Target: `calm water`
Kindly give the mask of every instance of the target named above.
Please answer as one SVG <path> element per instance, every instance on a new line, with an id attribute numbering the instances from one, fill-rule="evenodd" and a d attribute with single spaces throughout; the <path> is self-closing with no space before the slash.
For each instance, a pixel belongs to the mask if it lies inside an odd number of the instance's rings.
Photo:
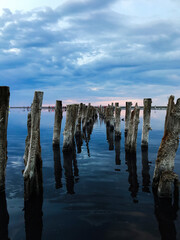
<path id="1" fill-rule="evenodd" d="M 139 239 L 161 239 L 161 236 L 170 236 L 162 239 L 180 239 L 180 213 L 178 210 L 178 199 L 169 203 L 159 202 L 155 201 L 152 192 L 151 185 L 156 156 L 163 134 L 165 111 L 152 111 L 150 139 L 148 152 L 141 152 L 140 142 L 141 138 L 142 120 L 142 115 L 139 126 L 137 152 L 135 159 L 128 159 L 125 154 L 124 143 L 124 121 L 121 122 L 122 137 L 120 142 L 115 142 L 112 135 L 108 143 L 106 135 L 106 127 L 103 121 L 97 121 L 94 125 L 92 133 L 89 141 L 83 142 L 81 153 L 76 153 L 71 159 L 63 158 L 62 149 L 63 137 L 62 133 L 65 125 L 65 112 L 63 117 L 60 150 L 60 156 L 57 148 L 53 153 L 52 141 L 54 118 L 54 112 L 42 111 L 41 120 L 41 140 L 43 167 L 43 198 L 25 205 L 24 202 L 24 183 L 22 173 L 24 168 L 23 157 L 25 146 L 25 140 L 27 133 L 26 120 L 27 122 L 27 111 L 17 110 L 11 110 L 9 117 L 8 134 L 8 162 L 6 172 L 6 194 L 0 196 L 0 230 L 12 240 L 31 239 L 34 233 L 33 239 L 49 239 L 74 240 Z M 175 161 L 175 171 L 180 177 L 180 153 L 178 149 Z M 124 116 L 124 110 L 120 115 Z"/>

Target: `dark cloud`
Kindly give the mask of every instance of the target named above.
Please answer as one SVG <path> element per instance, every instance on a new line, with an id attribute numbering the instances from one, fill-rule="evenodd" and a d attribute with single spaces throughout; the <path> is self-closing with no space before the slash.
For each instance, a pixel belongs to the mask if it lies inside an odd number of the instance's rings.
<path id="1" fill-rule="evenodd" d="M 23 91 L 31 93 L 36 89 L 40 89 L 45 91 L 46 102 L 55 103 L 56 98 L 67 99 L 83 99 L 99 97 L 116 97 L 121 96 L 125 98 L 133 97 L 140 98 L 146 97 L 144 89 L 149 89 L 148 94 L 158 99 L 169 94 L 178 94 L 177 87 L 180 87 L 180 73 L 179 68 L 180 54 L 180 40 L 179 23 L 175 21 L 163 20 L 137 22 L 135 17 L 117 13 L 111 10 L 110 5 L 117 1 L 98 1 L 92 1 L 67 2 L 54 10 L 50 8 L 37 9 L 27 12 L 20 12 L 11 13 L 10 9 L 5 9 L 3 14 L 0 18 L 0 73 L 1 85 L 10 85 L 12 93 L 11 105 L 15 105 L 22 104 Z M 26 103 L 30 104 L 33 96 L 27 95 Z M 18 92 L 17 98 L 14 94 Z"/>

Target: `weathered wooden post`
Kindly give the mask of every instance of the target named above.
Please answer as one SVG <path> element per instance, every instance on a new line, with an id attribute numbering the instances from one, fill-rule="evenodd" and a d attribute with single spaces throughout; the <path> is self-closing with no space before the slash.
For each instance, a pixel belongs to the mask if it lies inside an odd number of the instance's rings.
<path id="1" fill-rule="evenodd" d="M 66 121 L 65 128 L 63 133 L 64 137 L 63 142 L 63 152 L 67 151 L 71 151 L 73 148 L 74 139 L 76 123 L 77 115 L 78 108 L 76 104 L 72 104 L 74 105 L 67 105 Z"/>
<path id="2" fill-rule="evenodd" d="M 30 180 L 34 177 L 36 165 L 38 164 L 37 161 L 41 161 L 41 157 L 40 138 L 40 127 L 41 109 L 43 97 L 43 92 L 41 92 L 35 91 L 32 107 L 31 105 L 31 112 L 28 116 L 28 136 L 26 140 L 26 147 L 29 146 L 28 149 L 25 149 L 24 162 L 25 160 L 25 169 L 23 175 L 25 179 L 29 179 Z"/>
<path id="3" fill-rule="evenodd" d="M 86 125 L 86 120 L 87 116 L 88 108 L 84 103 L 82 106 L 82 125 L 83 131 L 85 129 Z"/>
<path id="4" fill-rule="evenodd" d="M 159 197 L 171 197 L 173 189 L 172 186 L 177 184 L 178 180 L 178 176 L 173 172 L 174 168 L 174 161 L 177 149 L 178 149 L 179 142 L 180 126 L 180 97 L 177 101 L 175 105 L 174 100 L 174 96 L 170 96 L 167 109 L 165 122 L 164 133 L 158 152 L 157 158 L 156 160 L 154 173 L 153 180 L 153 188 L 155 192 L 157 192 Z"/>
<path id="5" fill-rule="evenodd" d="M 132 102 L 126 102 L 126 106 L 125 121 L 125 134 L 127 132 L 129 128 L 129 124 L 131 116 L 131 110 Z"/>
<path id="6" fill-rule="evenodd" d="M 143 119 L 143 125 L 142 134 L 141 145 L 143 148 L 147 148 L 148 146 L 149 134 L 149 130 L 151 130 L 150 123 L 151 107 L 152 99 L 150 98 L 146 98 L 145 100 L 144 98 L 144 102 Z"/>
<path id="7" fill-rule="evenodd" d="M 106 109 L 106 124 L 111 127 L 109 128 L 112 130 L 114 130 L 114 108 L 112 106 L 108 106 Z"/>
<path id="8" fill-rule="evenodd" d="M 121 121 L 120 116 L 121 112 L 121 108 L 120 108 L 116 106 L 115 109 L 115 139 L 122 137 L 121 136 L 120 125 Z"/>
<path id="9" fill-rule="evenodd" d="M 0 87 L 0 191 L 5 189 L 5 176 L 6 172 L 7 156 L 7 132 L 8 120 L 9 104 L 10 92 L 9 87 L 5 86 L 4 87 Z"/>
<path id="10" fill-rule="evenodd" d="M 115 105 L 115 107 L 119 107 L 119 102 L 116 102 Z"/>
<path id="11" fill-rule="evenodd" d="M 78 153 L 81 153 L 81 147 L 83 143 L 82 136 L 81 125 L 82 125 L 83 109 L 83 103 L 80 103 L 78 109 L 77 120 L 75 136 L 76 140 L 77 150 Z"/>
<path id="12" fill-rule="evenodd" d="M 53 144 L 59 145 L 60 141 L 60 133 L 61 129 L 62 115 L 62 101 L 58 101 L 58 100 L 56 101 L 55 114 L 54 124 L 53 139 Z"/>
<path id="13" fill-rule="evenodd" d="M 137 102 L 134 109 L 131 113 L 131 117 L 128 125 L 129 125 L 127 133 L 127 139 L 126 137 L 125 147 L 126 151 L 132 152 L 136 152 L 137 138 L 138 129 L 139 119 L 140 108 L 138 107 Z"/>

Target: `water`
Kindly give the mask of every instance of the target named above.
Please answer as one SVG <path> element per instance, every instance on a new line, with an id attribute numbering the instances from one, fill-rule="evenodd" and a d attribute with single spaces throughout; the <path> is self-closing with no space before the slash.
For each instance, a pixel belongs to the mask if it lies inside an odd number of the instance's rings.
<path id="1" fill-rule="evenodd" d="M 148 152 L 142 152 L 140 147 L 142 123 L 142 110 L 141 113 L 141 120 L 139 125 L 137 150 L 136 159 L 128 160 L 125 154 L 124 143 L 124 121 L 121 122 L 122 137 L 120 142 L 114 142 L 114 150 L 112 142 L 108 142 L 106 136 L 106 125 L 101 121 L 97 121 L 94 125 L 93 129 L 89 142 L 83 142 L 81 153 L 74 154 L 71 159 L 65 155 L 65 164 L 62 152 L 63 137 L 62 133 L 65 125 L 65 112 L 63 116 L 60 149 L 53 150 L 52 145 L 52 141 L 54 118 L 54 112 L 42 111 L 41 120 L 41 140 L 43 167 L 43 193 L 42 198 L 36 199 L 32 202 L 24 204 L 24 183 L 22 173 L 24 166 L 23 157 L 25 146 L 25 139 L 27 135 L 27 129 L 26 125 L 27 117 L 27 111 L 17 110 L 11 110 L 9 117 L 8 134 L 8 161 L 6 171 L 6 194 L 0 196 L 0 232 L 4 231 L 4 235 L 8 236 L 11 240 L 36 239 L 86 240 L 135 239 L 180 239 L 180 220 L 178 208 L 178 202 L 160 203 L 154 200 L 151 187 L 152 179 L 157 153 L 163 134 L 165 114 L 164 110 L 156 111 L 152 111 L 150 139 Z M 175 171 L 180 177 L 180 151 L 178 150 L 175 161 Z M 122 111 L 122 119 L 124 116 L 124 111 Z"/>

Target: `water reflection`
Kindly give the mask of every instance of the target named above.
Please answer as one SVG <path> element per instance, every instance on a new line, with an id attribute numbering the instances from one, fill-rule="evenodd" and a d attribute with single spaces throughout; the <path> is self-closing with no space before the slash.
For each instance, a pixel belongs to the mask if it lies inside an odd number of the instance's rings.
<path id="1" fill-rule="evenodd" d="M 155 194 L 154 193 L 154 197 L 155 215 L 159 225 L 159 230 L 161 235 L 161 239 L 164 240 L 174 240 L 178 239 L 176 237 L 177 233 L 176 230 L 175 221 L 177 218 L 177 212 L 179 208 L 179 190 L 177 186 L 174 191 L 174 198 L 157 198 L 159 197 Z"/>
<path id="2" fill-rule="evenodd" d="M 147 147 L 143 147 L 142 149 L 141 147 L 142 159 L 142 191 L 144 192 L 148 192 L 149 194 L 150 190 L 149 188 L 150 184 L 150 176 L 149 172 L 150 168 L 148 158 L 148 149 Z"/>
<path id="3" fill-rule="evenodd" d="M 128 179 L 130 185 L 129 190 L 131 192 L 131 196 L 133 200 L 134 203 L 138 203 L 137 196 L 138 191 L 139 187 L 137 172 L 136 159 L 136 152 L 131 153 L 126 151 L 125 153 L 125 157 L 126 163 L 128 167 L 129 176 Z"/>
<path id="4" fill-rule="evenodd" d="M 64 164 L 65 175 L 66 179 L 66 183 L 67 193 L 72 194 L 74 194 L 74 181 L 78 182 L 79 178 L 79 172 L 77 164 L 76 155 L 75 144 L 74 142 L 74 146 L 73 151 L 65 152 L 63 152 Z M 73 168 L 74 166 L 74 170 Z"/>
<path id="5" fill-rule="evenodd" d="M 61 161 L 60 148 L 59 144 L 53 144 L 54 161 L 54 170 L 55 180 L 56 186 L 55 184 L 56 189 L 62 188 L 62 170 Z"/>
<path id="6" fill-rule="evenodd" d="M 120 138 L 116 138 L 115 141 L 115 164 L 120 166 L 121 165 L 120 154 L 120 141 L 121 139 Z M 121 170 L 117 168 L 117 169 L 114 170 L 119 171 Z"/>
<path id="7" fill-rule="evenodd" d="M 26 240 L 30 240 L 34 239 L 39 240 L 42 238 L 42 233 L 43 223 L 42 218 L 43 214 L 42 210 L 43 200 L 43 195 L 42 174 L 42 160 L 38 159 L 36 162 L 35 174 L 34 174 L 33 178 L 24 181 L 24 212 L 25 224 Z"/>
<path id="8" fill-rule="evenodd" d="M 91 121 L 87 123 L 85 127 L 83 129 L 83 138 L 86 144 L 88 156 L 90 157 L 90 153 L 89 144 L 90 138 L 93 131 L 94 123 L 95 125 L 96 119 L 95 121 Z"/>
<path id="9" fill-rule="evenodd" d="M 106 134 L 107 140 L 109 144 L 109 148 L 110 152 L 112 150 L 114 150 L 114 131 L 107 122 L 106 127 Z"/>
<path id="10" fill-rule="evenodd" d="M 81 153 L 81 149 L 83 142 L 82 134 L 81 131 L 79 133 L 78 131 L 75 135 L 77 149 L 77 153 Z"/>
<path id="11" fill-rule="evenodd" d="M 4 240 L 8 240 L 9 239 L 8 236 L 8 229 L 9 219 L 9 215 L 7 209 L 6 195 L 5 191 L 1 191 L 3 192 L 0 192 L 0 239 Z"/>

